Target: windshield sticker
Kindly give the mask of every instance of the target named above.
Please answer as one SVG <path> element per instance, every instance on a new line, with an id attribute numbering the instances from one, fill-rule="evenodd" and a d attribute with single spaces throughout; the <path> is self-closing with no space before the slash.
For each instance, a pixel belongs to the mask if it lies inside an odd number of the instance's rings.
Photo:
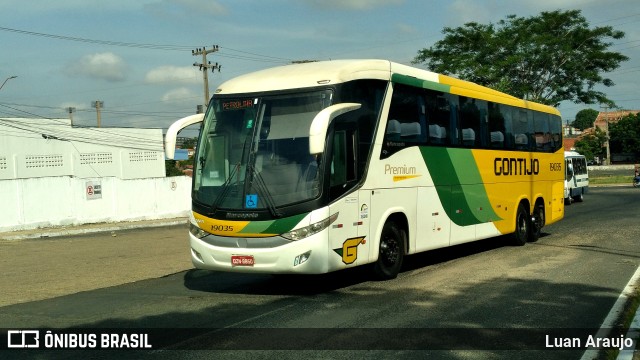
<path id="1" fill-rule="evenodd" d="M 247 194 L 245 200 L 245 208 L 257 208 L 258 200 L 258 195 L 256 194 Z"/>

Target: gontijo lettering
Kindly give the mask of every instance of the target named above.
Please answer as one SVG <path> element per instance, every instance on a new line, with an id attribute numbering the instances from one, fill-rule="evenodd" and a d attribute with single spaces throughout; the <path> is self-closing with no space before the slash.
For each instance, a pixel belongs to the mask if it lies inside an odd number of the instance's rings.
<path id="1" fill-rule="evenodd" d="M 498 158 L 500 157 L 494 159 L 494 172 L 496 176 L 505 175 L 537 175 L 539 172 L 539 168 L 540 168 L 538 159 L 512 158 Z"/>

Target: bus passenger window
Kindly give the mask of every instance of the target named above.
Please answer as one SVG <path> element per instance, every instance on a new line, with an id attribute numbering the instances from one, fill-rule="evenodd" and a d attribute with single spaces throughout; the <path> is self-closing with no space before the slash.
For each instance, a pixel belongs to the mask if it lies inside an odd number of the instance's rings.
<path id="1" fill-rule="evenodd" d="M 524 109 L 516 109 L 514 112 L 514 119 L 512 119 L 512 128 L 514 140 L 515 150 L 530 150 L 530 144 L 529 137 L 530 133 L 529 128 L 529 122 L 527 116 L 527 111 Z"/>
<path id="2" fill-rule="evenodd" d="M 480 147 L 482 144 L 481 140 L 482 132 L 482 123 L 487 115 L 487 103 L 485 101 L 459 96 L 460 112 L 460 117 L 459 134 L 458 138 L 460 144 L 466 147 Z"/>
<path id="3" fill-rule="evenodd" d="M 428 125 L 425 131 L 428 135 L 428 143 L 431 145 L 445 145 L 449 144 L 449 136 L 451 107 L 449 101 L 449 95 L 443 93 L 432 91 L 427 91 L 425 99 L 426 115 Z"/>
<path id="4" fill-rule="evenodd" d="M 505 119 L 501 111 L 501 108 L 506 106 L 490 102 L 488 105 L 488 123 L 489 139 L 488 146 L 491 148 L 498 148 L 500 149 L 505 147 L 505 133 L 506 135 Z"/>
<path id="5" fill-rule="evenodd" d="M 539 112 L 534 112 L 534 127 L 535 149 L 541 152 L 548 152 L 552 151 L 552 136 L 549 127 L 549 119 L 548 114 Z"/>
<path id="6" fill-rule="evenodd" d="M 549 115 L 550 122 L 551 140 L 552 152 L 555 152 L 563 147 L 562 134 L 562 123 L 560 118 L 556 115 Z"/>
<path id="7" fill-rule="evenodd" d="M 390 106 L 384 139 L 382 157 L 387 157 L 398 151 L 410 146 L 426 144 L 426 108 L 422 94 L 422 89 L 410 87 L 400 84 L 394 84 L 394 91 Z"/>

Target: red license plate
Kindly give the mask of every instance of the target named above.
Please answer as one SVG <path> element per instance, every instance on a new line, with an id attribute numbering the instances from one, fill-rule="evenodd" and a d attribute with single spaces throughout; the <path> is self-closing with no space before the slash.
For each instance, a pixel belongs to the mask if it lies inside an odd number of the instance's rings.
<path id="1" fill-rule="evenodd" d="M 231 262 L 232 266 L 253 266 L 255 263 L 254 258 L 253 256 L 241 255 L 232 255 L 231 258 Z"/>

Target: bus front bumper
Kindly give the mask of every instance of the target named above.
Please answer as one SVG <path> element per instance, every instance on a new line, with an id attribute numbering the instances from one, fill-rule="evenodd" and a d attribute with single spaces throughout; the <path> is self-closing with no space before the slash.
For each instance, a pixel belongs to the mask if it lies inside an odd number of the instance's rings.
<path id="1" fill-rule="evenodd" d="M 306 238 L 296 241 L 290 241 L 277 236 L 265 241 L 274 240 L 282 245 L 271 247 L 255 247 L 256 242 L 262 240 L 254 238 L 221 238 L 211 234 L 207 239 L 199 239 L 190 233 L 191 258 L 195 267 L 201 269 L 232 272 L 276 274 L 317 274 L 329 272 L 329 253 L 327 235 L 326 230 Z M 213 245 L 218 240 L 224 240 L 228 243 L 230 239 L 239 244 L 234 247 Z M 254 246 L 244 247 L 248 242 L 252 242 Z"/>

